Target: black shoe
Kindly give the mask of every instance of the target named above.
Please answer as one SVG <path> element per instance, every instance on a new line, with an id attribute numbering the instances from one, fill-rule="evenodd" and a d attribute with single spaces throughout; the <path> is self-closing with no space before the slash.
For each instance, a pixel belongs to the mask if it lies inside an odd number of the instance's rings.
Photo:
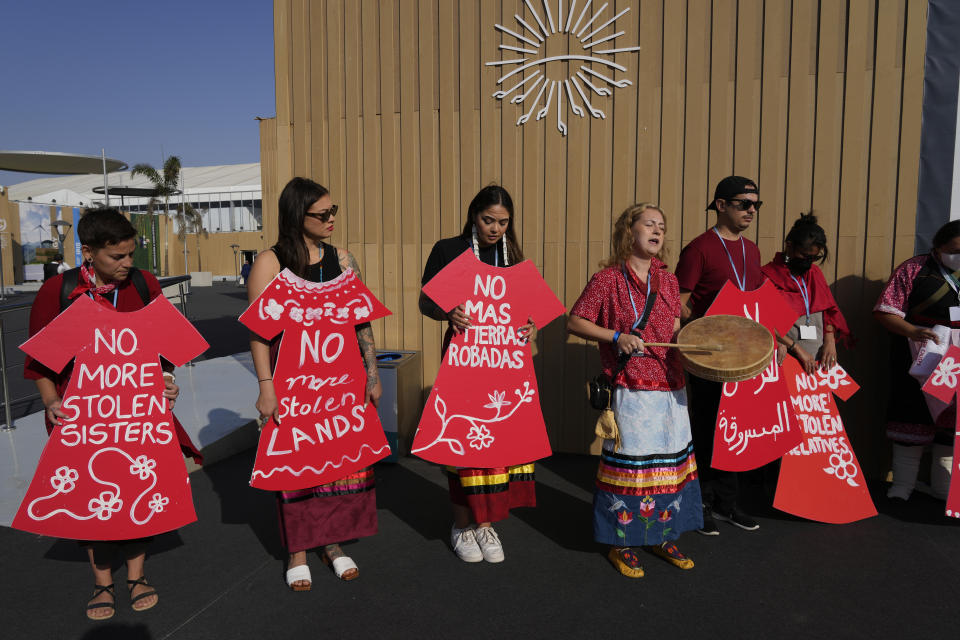
<path id="1" fill-rule="evenodd" d="M 753 531 L 759 529 L 759 523 L 738 508 L 734 507 L 732 511 L 723 513 L 715 511 L 712 512 L 712 516 L 719 520 L 727 522 L 747 531 Z"/>
<path id="2" fill-rule="evenodd" d="M 710 508 L 704 506 L 703 513 L 703 524 L 701 528 L 696 531 L 699 533 L 708 536 L 718 536 L 720 532 L 711 514 Z"/>

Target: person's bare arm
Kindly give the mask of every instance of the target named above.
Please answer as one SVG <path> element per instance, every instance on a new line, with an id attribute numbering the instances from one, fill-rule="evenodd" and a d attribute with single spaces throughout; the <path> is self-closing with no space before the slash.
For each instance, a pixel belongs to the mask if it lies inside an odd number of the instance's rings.
<path id="1" fill-rule="evenodd" d="M 680 319 L 681 324 L 685 324 L 694 318 L 690 300 L 693 291 L 681 291 L 679 297 L 681 306 L 680 309 Z"/>
<path id="2" fill-rule="evenodd" d="M 270 352 L 269 343 L 251 331 L 250 336 L 250 350 L 259 386 L 259 395 L 256 403 L 256 407 L 262 419 L 273 416 L 274 420 L 279 424 L 279 407 L 270 369 Z M 280 266 L 275 254 L 268 250 L 258 255 L 247 278 L 248 300 L 251 304 L 255 301 L 279 272 Z"/>
<path id="3" fill-rule="evenodd" d="M 873 314 L 875 319 L 889 332 L 919 341 L 930 339 L 939 344 L 939 340 L 934 332 L 928 328 L 914 325 L 908 322 L 903 318 L 896 315 L 879 311 L 874 311 Z"/>
<path id="4" fill-rule="evenodd" d="M 572 314 L 568 316 L 567 329 L 569 333 L 588 340 L 605 343 L 614 343 L 615 331 L 611 329 L 603 328 L 591 321 L 576 315 Z M 619 351 L 624 354 L 637 353 L 643 351 L 645 345 L 641 337 L 625 332 L 619 335 L 615 343 Z"/>
<path id="5" fill-rule="evenodd" d="M 54 381 L 46 377 L 43 377 L 35 380 L 47 417 L 51 423 L 57 424 L 59 419 L 68 417 L 61 407 L 62 399 L 58 393 Z"/>
<path id="6" fill-rule="evenodd" d="M 377 366 L 375 341 L 370 323 L 365 323 L 356 326 L 356 334 L 364 362 L 367 377 L 365 392 L 364 405 L 371 403 L 377 408 L 382 392 L 382 388 L 379 377 Z M 358 264 L 351 252 L 344 250 L 338 250 L 339 263 L 342 269 L 350 269 L 354 271 L 358 278 L 362 280 L 362 276 Z"/>

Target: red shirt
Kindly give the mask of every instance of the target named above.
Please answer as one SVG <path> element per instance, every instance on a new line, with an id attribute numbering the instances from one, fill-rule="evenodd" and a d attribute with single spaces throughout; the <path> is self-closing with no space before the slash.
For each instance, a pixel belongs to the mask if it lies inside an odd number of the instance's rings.
<path id="1" fill-rule="evenodd" d="M 64 274 L 59 274 L 45 282 L 38 291 L 31 309 L 29 324 L 29 337 L 35 335 L 52 321 L 60 312 L 60 295 Z M 24 362 L 24 378 L 34 380 L 46 377 L 54 381 L 61 396 L 72 371 L 72 364 L 58 374 L 27 355 Z M 140 310 L 144 304 L 136 288 L 128 276 L 115 290 L 117 294 L 116 310 L 125 312 Z M 149 292 L 151 301 L 163 292 L 158 281 L 151 273 L 141 270 Z M 105 296 L 108 300 L 113 300 L 113 291 Z"/>
<path id="2" fill-rule="evenodd" d="M 595 274 L 572 308 L 571 313 L 605 328 L 627 333 L 635 321 L 634 305 L 638 314 L 642 314 L 647 296 L 647 283 L 641 282 L 632 270 L 618 266 L 606 268 Z M 646 347 L 644 357 L 631 357 L 623 371 L 615 379 L 613 384 L 633 390 L 673 390 L 683 388 L 685 383 L 678 350 L 664 347 Z M 672 342 L 674 322 L 680 313 L 679 289 L 676 276 L 668 272 L 664 263 L 653 257 L 650 268 L 653 279 L 650 286 L 659 290 L 646 327 L 641 334 L 646 342 Z M 617 363 L 616 347 L 610 343 L 601 343 L 599 347 L 603 369 L 608 376 L 612 376 Z M 628 288 L 625 273 L 630 275 L 630 291 Z M 633 293 L 633 306 L 629 294 Z"/>
<path id="3" fill-rule="evenodd" d="M 727 281 L 737 283 L 738 278 L 746 278 L 745 290 L 757 289 L 765 281 L 761 271 L 761 257 L 758 247 L 751 241 L 743 237 L 736 241 L 721 239 L 713 228 L 689 242 L 681 252 L 676 270 L 680 291 L 691 291 L 691 306 L 694 318 L 704 315 L 718 293 Z"/>

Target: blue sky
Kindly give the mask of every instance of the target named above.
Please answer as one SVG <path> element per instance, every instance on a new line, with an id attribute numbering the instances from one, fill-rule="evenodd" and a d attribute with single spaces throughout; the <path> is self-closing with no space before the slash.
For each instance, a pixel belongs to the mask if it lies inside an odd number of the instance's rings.
<path id="1" fill-rule="evenodd" d="M 108 155 L 133 165 L 142 161 L 159 167 L 163 153 L 179 155 L 185 166 L 259 162 L 259 137 L 256 116 L 274 116 L 273 3 L 269 0 L 167 0 L 160 2 L 97 0 L 87 3 L 74 0 L 21 0 L 4 3 L 0 33 L 0 150 L 44 150 L 99 155 L 102 146 Z M 0 185 L 9 185 L 40 177 L 36 174 L 0 171 Z"/>

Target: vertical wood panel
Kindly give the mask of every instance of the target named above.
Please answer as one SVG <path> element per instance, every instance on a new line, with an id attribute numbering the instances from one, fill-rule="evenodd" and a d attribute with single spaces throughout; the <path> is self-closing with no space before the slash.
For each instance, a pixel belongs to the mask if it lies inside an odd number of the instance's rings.
<path id="1" fill-rule="evenodd" d="M 625 9 L 630 10 L 594 38 L 625 32 L 610 43 L 616 47 L 641 46 L 641 51 L 614 54 L 624 71 L 584 62 L 589 67 L 632 83 L 603 97 L 584 87 L 605 118 L 576 117 L 563 97 L 565 137 L 558 131 L 557 94 L 544 118 L 516 126 L 533 101 L 518 105 L 491 96 L 534 73 L 534 67 L 500 87 L 495 82 L 508 68 L 484 63 L 526 55 L 532 58 L 584 51 L 578 37 L 561 33 L 572 9 L 578 16 L 585 3 L 549 2 L 557 31 L 533 54 L 498 49 L 524 43 L 494 29 L 495 22 L 530 36 L 514 17 L 538 24 L 524 0 L 274 0 L 277 117 L 260 123 L 265 243 L 276 237 L 276 199 L 282 186 L 296 173 L 307 173 L 329 187 L 346 214 L 333 241 L 356 252 L 368 284 L 395 313 L 375 328 L 381 346 L 423 350 L 425 388 L 432 384 L 439 365 L 441 323 L 421 317 L 416 303 L 424 261 L 435 240 L 458 232 L 469 200 L 485 183 L 500 182 L 515 196 L 517 228 L 524 251 L 568 307 L 609 250 L 612 219 L 637 199 L 658 201 L 667 214 L 671 263 L 683 245 L 714 221 L 703 209 L 718 180 L 731 173 L 757 178 L 766 205 L 747 235 L 758 241 L 764 261 L 780 248 L 785 230 L 799 212 L 813 208 L 827 230 L 832 259 L 823 267 L 854 330 L 872 344 L 885 340 L 868 313 L 877 289 L 896 263 L 913 253 L 926 11 L 925 0 L 619 0 L 595 2 L 585 19 L 607 4 L 591 30 Z M 582 381 L 599 367 L 595 346 L 566 335 L 560 321 L 540 332 L 534 352 L 551 443 L 560 451 L 584 451 L 597 448 L 591 433 L 594 415 L 581 400 Z M 865 430 L 882 419 L 880 406 L 854 398 L 844 410 L 860 417 L 850 435 L 871 449 L 864 469 L 877 473 L 885 453 L 880 437 Z M 876 354 L 859 350 L 841 355 L 865 389 L 880 384 Z M 557 81 L 579 71 L 580 62 L 553 62 L 538 68 Z M 532 3 L 547 24 L 542 0 Z"/>

